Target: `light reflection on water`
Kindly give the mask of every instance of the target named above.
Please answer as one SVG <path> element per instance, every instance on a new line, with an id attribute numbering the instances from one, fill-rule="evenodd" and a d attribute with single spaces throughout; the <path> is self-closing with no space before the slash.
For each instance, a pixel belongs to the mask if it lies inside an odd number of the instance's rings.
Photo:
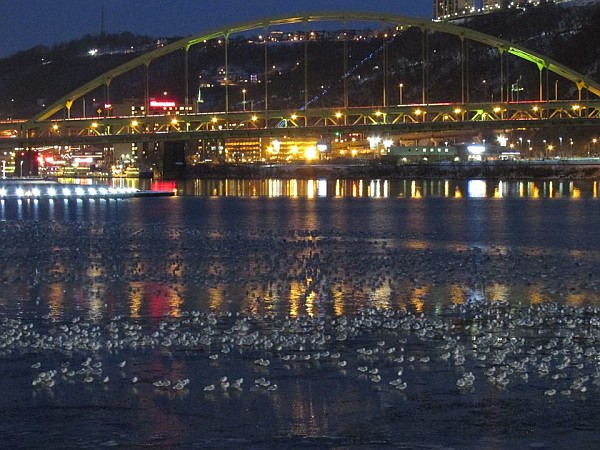
<path id="1" fill-rule="evenodd" d="M 26 285 L 14 284 L 1 295 L 3 309 L 20 315 L 47 314 L 57 320 L 77 314 L 88 320 L 98 320 L 116 315 L 125 315 L 133 319 L 154 322 L 166 317 L 181 317 L 182 311 L 203 310 L 239 312 L 251 316 L 273 314 L 295 318 L 302 316 L 329 316 L 352 315 L 362 308 L 369 307 L 398 310 L 408 309 L 417 313 L 438 313 L 451 304 L 463 304 L 468 300 L 485 300 L 489 302 L 535 304 L 558 301 L 572 306 L 600 304 L 600 297 L 593 283 L 588 286 L 582 285 L 583 274 L 573 280 L 535 279 L 535 270 L 521 268 L 518 282 L 506 282 L 501 279 L 513 277 L 502 265 L 493 264 L 485 276 L 490 278 L 483 286 L 467 285 L 468 273 L 459 273 L 449 277 L 439 276 L 431 280 L 437 268 L 423 265 L 420 272 L 407 271 L 401 278 L 391 277 L 380 283 L 373 280 L 374 273 L 362 274 L 348 269 L 346 277 L 337 279 L 331 272 L 327 277 L 332 280 L 316 287 L 310 277 L 286 281 L 283 273 L 274 274 L 273 283 L 250 273 L 244 273 L 241 266 L 230 262 L 220 267 L 229 272 L 238 272 L 241 279 L 252 278 L 256 280 L 240 284 L 230 277 L 224 279 L 209 271 L 204 283 L 196 283 L 176 275 L 158 277 L 163 281 L 152 280 L 156 275 L 136 281 L 107 284 L 103 275 L 75 279 L 65 275 L 67 281 L 45 284 L 36 294 L 43 302 L 29 300 Z M 75 273 L 74 262 L 69 262 L 64 265 L 65 273 Z M 404 254 L 413 263 L 419 259 L 418 254 Z M 454 283 L 455 278 L 466 279 L 464 283 Z M 490 277 L 494 274 L 498 275 L 497 281 Z M 15 303 L 14 298 L 21 298 L 21 302 Z M 217 255 L 203 255 L 211 259 Z M 595 258 L 585 260 L 591 264 Z"/>
<path id="2" fill-rule="evenodd" d="M 126 187 L 147 190 L 177 190 L 178 195 L 210 197 L 238 197 L 343 198 L 348 197 L 363 198 L 392 198 L 396 197 L 411 198 L 434 197 L 459 198 L 598 198 L 598 181 L 578 180 L 486 180 L 482 179 L 462 180 L 437 179 L 433 180 L 383 179 L 360 179 L 356 180 L 344 179 L 269 179 L 251 180 L 229 179 L 201 179 L 182 181 L 169 181 L 142 179 L 112 178 L 114 179 L 64 179 L 63 182 L 88 184 L 99 183 L 121 188 Z"/>
<path id="3" fill-rule="evenodd" d="M 385 198 L 401 197 L 406 198 L 438 197 L 451 198 L 504 198 L 508 197 L 517 198 L 572 198 L 589 197 L 598 198 L 597 181 L 555 181 L 549 180 L 535 181 L 521 180 L 517 181 L 487 180 L 393 180 L 381 179 L 373 180 L 283 179 L 270 179 L 266 180 L 196 180 L 176 183 L 179 195 L 245 197 L 269 197 L 342 198 L 346 197 Z M 143 180 L 139 186 L 148 188 L 148 182 Z"/>
<path id="4" fill-rule="evenodd" d="M 8 309 L 33 312 L 39 307 L 56 319 L 77 312 L 93 320 L 119 313 L 136 318 L 169 316 L 178 318 L 184 310 L 227 310 L 251 315 L 274 313 L 293 317 L 350 314 L 364 307 L 411 308 L 418 312 L 438 310 L 450 302 L 461 303 L 470 298 L 485 298 L 490 301 L 509 302 L 516 298 L 534 303 L 553 301 L 576 305 L 598 302 L 598 292 L 593 270 L 580 268 L 597 263 L 597 242 L 589 240 L 589 233 L 598 219 L 598 209 L 594 199 L 569 198 L 559 202 L 497 200 L 456 202 L 429 196 L 417 202 L 398 199 L 338 201 L 334 198 L 312 201 L 281 198 L 257 201 L 244 199 L 179 197 L 171 198 L 115 200 L 1 200 L 0 216 L 16 240 L 28 235 L 32 247 L 9 245 L 11 238 L 5 239 L 3 274 L 7 288 L 0 298 Z M 482 275 L 472 270 L 480 266 L 487 270 L 485 258 L 498 262 Z M 298 237 L 292 230 L 316 230 L 304 240 Z M 46 300 L 37 306 L 33 302 L 39 297 Z M 463 285 L 456 285 L 456 278 L 465 278 Z M 24 264 L 34 255 L 36 264 Z M 9 302 L 10 298 L 25 299 L 17 303 Z"/>

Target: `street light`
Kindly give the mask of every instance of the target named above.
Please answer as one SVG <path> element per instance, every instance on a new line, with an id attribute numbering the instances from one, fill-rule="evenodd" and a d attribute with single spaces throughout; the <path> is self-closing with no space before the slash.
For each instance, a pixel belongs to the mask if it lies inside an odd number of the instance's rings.
<path id="1" fill-rule="evenodd" d="M 242 88 L 243 100 L 242 102 L 243 108 L 244 113 L 246 110 L 246 92 L 247 92 L 245 88 L 243 90 Z"/>
<path id="2" fill-rule="evenodd" d="M 570 157 L 573 157 L 573 147 L 574 143 L 572 138 L 570 138 Z"/>
<path id="3" fill-rule="evenodd" d="M 400 105 L 403 105 L 403 87 L 404 87 L 403 83 L 400 83 L 399 86 L 399 97 Z"/>
<path id="4" fill-rule="evenodd" d="M 482 88 L 484 99 L 483 101 L 485 102 L 487 99 L 487 90 L 488 92 L 487 85 L 487 81 L 484 79 L 482 82 Z"/>
<path id="5" fill-rule="evenodd" d="M 544 146 L 544 158 L 548 157 L 547 156 L 547 142 L 544 138 L 543 142 Z"/>

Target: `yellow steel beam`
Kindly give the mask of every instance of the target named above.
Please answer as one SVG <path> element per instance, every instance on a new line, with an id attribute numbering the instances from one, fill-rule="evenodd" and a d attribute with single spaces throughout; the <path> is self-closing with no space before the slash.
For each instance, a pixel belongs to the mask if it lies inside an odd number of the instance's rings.
<path id="1" fill-rule="evenodd" d="M 501 52 L 505 51 L 535 64 L 540 68 L 545 67 L 549 70 L 575 83 L 580 90 L 585 88 L 594 94 L 600 97 L 600 84 L 546 56 L 537 53 L 502 39 L 476 31 L 450 24 L 386 13 L 350 12 L 329 12 L 331 13 L 305 14 L 268 18 L 257 21 L 246 22 L 199 35 L 184 38 L 140 56 L 99 76 L 71 92 L 28 120 L 23 125 L 23 129 L 33 128 L 37 122 L 48 119 L 64 108 L 69 108 L 75 100 L 89 92 L 103 85 L 109 85 L 114 78 L 143 65 L 148 65 L 155 59 L 180 50 L 188 51 L 190 47 L 209 40 L 255 29 L 289 24 L 325 21 L 362 21 L 392 23 L 409 27 L 417 27 L 423 30 L 430 30 L 454 35 L 497 48 Z"/>

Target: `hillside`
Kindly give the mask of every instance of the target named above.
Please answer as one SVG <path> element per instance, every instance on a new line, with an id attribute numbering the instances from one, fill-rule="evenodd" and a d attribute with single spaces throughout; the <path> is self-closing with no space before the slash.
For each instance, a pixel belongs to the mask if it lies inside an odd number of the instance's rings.
<path id="1" fill-rule="evenodd" d="M 158 38 L 121 33 L 117 35 L 89 36 L 53 47 L 39 46 L 0 60 L 0 119 L 8 117 L 21 118 L 27 117 L 79 86 L 108 70 L 156 47 Z M 600 2 L 584 0 L 558 4 L 548 4 L 523 11 L 504 11 L 460 20 L 453 23 L 494 35 L 547 55 L 566 65 L 600 81 Z M 386 41 L 388 104 L 398 103 L 398 82 L 404 85 L 404 103 L 420 102 L 422 97 L 421 31 L 409 28 Z M 269 61 L 275 68 L 269 76 L 270 108 L 296 108 L 304 104 L 304 45 L 300 43 L 269 43 Z M 343 54 L 340 42 L 330 38 L 308 44 L 309 64 L 308 96 L 315 105 L 324 106 L 343 104 Z M 383 80 L 382 61 L 384 50 L 380 36 L 349 43 L 349 82 L 351 105 L 381 104 Z M 431 33 L 428 37 L 428 55 L 429 61 L 427 101 L 460 101 L 460 45 L 456 37 Z M 224 63 L 222 43 L 210 42 L 190 50 L 190 95 L 196 95 L 200 80 L 214 86 L 203 89 L 203 108 L 223 108 L 224 90 L 219 84 L 218 70 Z M 468 43 L 468 97 L 473 101 L 500 99 L 500 74 L 497 50 L 474 43 Z M 153 62 L 150 67 L 150 96 L 160 95 L 166 91 L 181 102 L 184 96 L 182 51 Z M 229 49 L 230 72 L 239 72 L 240 79 L 263 74 L 263 46 L 249 42 L 247 38 L 232 39 Z M 506 86 L 518 82 L 522 88 L 521 99 L 534 98 L 538 92 L 538 71 L 536 66 L 512 57 L 506 60 Z M 111 86 L 110 99 L 114 103 L 131 96 L 144 97 L 144 75 L 141 69 L 115 80 Z M 550 75 L 546 81 L 548 98 L 574 98 L 577 89 L 570 83 Z M 259 86 L 248 86 L 248 98 L 260 110 L 264 89 Z M 232 86 L 229 91 L 232 108 L 241 108 L 241 87 Z M 90 105 L 94 98 L 99 105 L 104 101 L 104 91 L 89 93 Z"/>

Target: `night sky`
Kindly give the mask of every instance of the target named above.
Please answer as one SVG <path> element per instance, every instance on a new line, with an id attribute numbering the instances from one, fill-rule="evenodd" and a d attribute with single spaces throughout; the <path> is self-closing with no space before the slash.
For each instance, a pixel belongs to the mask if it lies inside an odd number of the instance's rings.
<path id="1" fill-rule="evenodd" d="M 16 52 L 40 45 L 48 46 L 78 38 L 87 34 L 98 34 L 101 29 L 102 6 L 104 6 L 104 27 L 107 34 L 126 31 L 158 37 L 185 36 L 213 30 L 229 25 L 252 19 L 284 15 L 288 13 L 349 10 L 390 12 L 413 17 L 432 17 L 432 0 L 293 0 L 146 0 L 10 0 L 4 3 L 0 17 L 0 57 L 6 57 Z"/>

